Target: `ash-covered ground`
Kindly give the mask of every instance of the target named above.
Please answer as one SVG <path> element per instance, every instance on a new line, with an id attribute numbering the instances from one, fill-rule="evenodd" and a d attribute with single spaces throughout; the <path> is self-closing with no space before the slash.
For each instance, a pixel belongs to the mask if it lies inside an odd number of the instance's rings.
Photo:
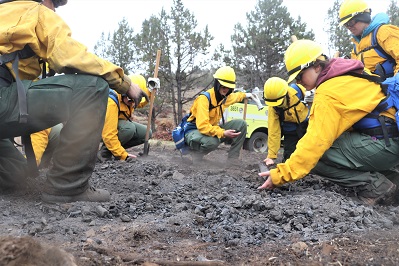
<path id="1" fill-rule="evenodd" d="M 207 155 L 205 163 L 193 164 L 190 156 L 180 157 L 172 143 L 153 141 L 148 157 L 139 157 L 133 162 L 114 161 L 97 164 L 91 182 L 96 187 L 108 189 L 112 194 L 112 201 L 105 203 L 78 202 L 63 204 L 47 204 L 40 201 L 40 185 L 43 181 L 45 169 L 41 176 L 32 181 L 28 191 L 0 195 L 1 216 L 0 229 L 3 243 L 0 247 L 0 265 L 20 265 L 21 260 L 32 261 L 33 265 L 40 265 L 38 257 L 42 255 L 48 259 L 57 256 L 72 256 L 73 260 L 58 265 L 133 265 L 395 265 L 399 264 L 398 234 L 399 206 L 365 206 L 357 200 L 353 191 L 335 185 L 318 176 L 308 176 L 298 182 L 285 185 L 272 191 L 258 191 L 257 187 L 265 181 L 258 175 L 259 169 L 258 165 L 266 155 L 242 150 L 242 167 L 225 167 L 228 147 L 221 144 L 220 149 Z M 33 247 L 22 242 L 42 247 L 43 252 L 33 252 Z M 134 154 L 142 151 L 142 146 L 131 149 Z"/>

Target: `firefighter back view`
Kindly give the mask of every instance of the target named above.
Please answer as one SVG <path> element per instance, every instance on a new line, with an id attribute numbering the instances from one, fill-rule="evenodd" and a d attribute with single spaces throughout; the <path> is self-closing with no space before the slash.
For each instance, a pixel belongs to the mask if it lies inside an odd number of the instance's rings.
<path id="1" fill-rule="evenodd" d="M 24 136 L 53 126 L 62 122 L 66 122 L 60 134 L 59 142 L 53 154 L 53 166 L 47 171 L 41 199 L 47 202 L 106 201 L 110 200 L 110 193 L 105 190 L 92 188 L 89 181 L 94 168 L 106 109 L 109 87 L 126 94 L 137 103 L 146 95 L 126 76 L 121 68 L 88 52 L 85 46 L 71 38 L 70 29 L 54 11 L 58 6 L 66 4 L 68 0 L 20 1 L 0 0 L 0 61 L 0 133 L 0 189 L 14 189 L 23 186 L 29 174 L 26 160 L 8 138 L 18 136 Z M 63 75 L 36 80 L 42 68 L 41 61 L 47 62 L 50 68 Z"/>

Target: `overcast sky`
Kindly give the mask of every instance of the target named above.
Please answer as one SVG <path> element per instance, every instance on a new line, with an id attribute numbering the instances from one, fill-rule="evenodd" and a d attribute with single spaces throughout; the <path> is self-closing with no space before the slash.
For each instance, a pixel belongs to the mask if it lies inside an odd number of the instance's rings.
<path id="1" fill-rule="evenodd" d="M 99 40 L 102 32 L 108 33 L 114 31 L 124 16 L 127 19 L 131 27 L 138 33 L 144 20 L 149 18 L 152 14 L 157 15 L 163 6 L 169 14 L 173 0 L 68 0 L 68 4 L 57 9 L 57 13 L 64 19 L 71 28 L 73 37 L 87 46 L 92 51 L 95 43 Z M 197 30 L 202 30 L 207 24 L 210 32 L 214 37 L 213 46 L 215 47 L 221 42 L 227 47 L 234 29 L 234 25 L 239 22 L 246 26 L 246 13 L 255 10 L 257 0 L 182 0 L 185 7 L 193 13 L 199 25 Z M 328 8 L 332 7 L 334 0 L 283 0 L 283 4 L 287 7 L 292 17 L 296 18 L 300 15 L 303 22 L 306 22 L 309 28 L 314 30 L 316 37 L 316 41 L 324 45 L 327 41 L 327 37 L 323 30 L 324 22 Z M 389 5 L 390 0 L 368 0 L 373 15 L 379 12 L 385 12 Z"/>

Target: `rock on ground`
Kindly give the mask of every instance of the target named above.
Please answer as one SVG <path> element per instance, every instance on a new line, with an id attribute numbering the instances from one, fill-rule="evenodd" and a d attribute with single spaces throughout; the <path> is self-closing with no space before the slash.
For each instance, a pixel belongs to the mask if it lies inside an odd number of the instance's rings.
<path id="1" fill-rule="evenodd" d="M 318 176 L 308 176 L 298 182 L 285 185 L 272 191 L 258 191 L 257 187 L 265 181 L 258 176 L 258 163 L 264 159 L 265 155 L 242 150 L 242 166 L 234 168 L 225 167 L 228 147 L 222 144 L 219 150 L 206 155 L 206 163 L 192 164 L 190 156 L 181 157 L 170 142 L 152 142 L 149 156 L 137 158 L 134 162 L 113 161 L 97 164 L 91 180 L 95 187 L 108 189 L 112 194 L 112 201 L 104 203 L 79 202 L 64 204 L 47 204 L 40 201 L 40 188 L 44 178 L 45 170 L 41 172 L 41 176 L 31 181 L 27 190 L 0 195 L 1 218 L 0 235 L 13 241 L 23 236 L 24 241 L 11 242 L 3 247 L 5 251 L 10 246 L 18 250 L 33 242 L 40 247 L 53 247 L 73 255 L 77 265 L 303 265 L 354 265 L 399 265 L 399 254 L 397 250 L 399 211 L 398 206 L 366 206 L 357 201 L 353 191 L 339 187 Z M 130 150 L 134 153 L 142 152 L 142 146 Z"/>

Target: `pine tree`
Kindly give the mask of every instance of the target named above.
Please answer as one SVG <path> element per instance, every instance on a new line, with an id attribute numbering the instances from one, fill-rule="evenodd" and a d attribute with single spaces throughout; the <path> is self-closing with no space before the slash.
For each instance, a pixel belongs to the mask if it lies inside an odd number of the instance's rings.
<path id="1" fill-rule="evenodd" d="M 288 12 L 286 7 L 282 5 L 283 0 L 259 0 L 254 11 L 247 13 L 247 27 L 239 23 L 234 26 L 234 32 L 231 37 L 232 43 L 232 50 L 224 50 L 224 47 L 219 46 L 219 53 L 224 51 L 224 54 L 218 54 L 216 58 L 221 59 L 227 63 L 231 62 L 234 65 L 238 78 L 237 84 L 246 88 L 263 87 L 265 81 L 272 76 L 288 77 L 286 71 L 284 63 L 284 54 L 286 50 L 291 43 L 291 36 L 295 34 L 298 39 L 314 39 L 314 34 L 312 30 L 306 31 L 306 24 L 301 22 L 301 18 L 293 19 Z"/>
<path id="2" fill-rule="evenodd" d="M 109 33 L 106 39 L 105 33 L 103 32 L 99 41 L 95 44 L 94 48 L 94 52 L 98 55 L 121 67 L 128 74 L 133 71 L 137 71 L 137 67 L 135 63 L 137 59 L 134 52 L 134 30 L 129 25 L 125 17 L 118 24 L 118 28 L 111 34 Z"/>
<path id="3" fill-rule="evenodd" d="M 386 12 L 390 18 L 390 23 L 394 25 L 399 26 L 399 8 L 397 2 L 397 0 L 391 0 L 390 4 Z"/>
<path id="4" fill-rule="evenodd" d="M 328 9 L 326 21 L 326 31 L 329 36 L 328 46 L 330 50 L 330 54 L 334 52 L 339 52 L 339 56 L 349 56 L 352 49 L 352 46 L 350 32 L 343 26 L 339 26 L 339 14 L 340 2 L 337 0 L 335 0 L 332 7 Z"/>

